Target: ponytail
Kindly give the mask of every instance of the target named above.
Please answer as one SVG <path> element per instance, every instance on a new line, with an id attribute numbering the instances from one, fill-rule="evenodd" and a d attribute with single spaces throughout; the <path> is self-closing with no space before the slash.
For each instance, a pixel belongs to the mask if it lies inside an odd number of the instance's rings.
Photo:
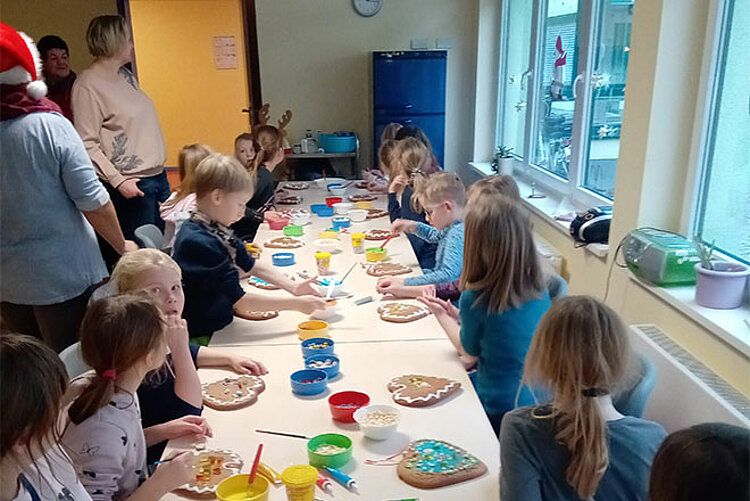
<path id="1" fill-rule="evenodd" d="M 111 379 L 106 379 L 97 373 L 95 377 L 76 399 L 70 407 L 68 413 L 72 422 L 77 425 L 84 421 L 95 413 L 99 409 L 107 405 L 112 399 L 115 393 L 115 381 Z"/>

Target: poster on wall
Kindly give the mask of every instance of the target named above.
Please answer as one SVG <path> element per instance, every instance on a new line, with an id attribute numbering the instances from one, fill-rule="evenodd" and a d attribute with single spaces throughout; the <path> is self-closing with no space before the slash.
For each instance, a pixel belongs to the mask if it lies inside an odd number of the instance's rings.
<path id="1" fill-rule="evenodd" d="M 235 37 L 233 36 L 214 36 L 213 40 L 214 57 L 215 69 L 237 69 L 237 51 Z"/>

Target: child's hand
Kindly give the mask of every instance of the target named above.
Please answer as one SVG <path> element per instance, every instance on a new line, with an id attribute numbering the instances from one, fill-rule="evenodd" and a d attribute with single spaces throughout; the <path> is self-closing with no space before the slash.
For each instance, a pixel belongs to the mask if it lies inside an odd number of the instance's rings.
<path id="1" fill-rule="evenodd" d="M 189 415 L 169 421 L 163 425 L 165 429 L 164 432 L 167 440 L 189 435 L 193 435 L 197 438 L 208 437 L 213 437 L 212 430 L 205 418 L 201 416 Z"/>
<path id="2" fill-rule="evenodd" d="M 168 315 L 166 318 L 167 330 L 166 337 L 168 346 L 172 352 L 177 351 L 177 348 L 187 344 L 189 340 L 189 336 L 186 321 L 178 315 Z"/>
<path id="3" fill-rule="evenodd" d="M 310 314 L 317 310 L 322 310 L 326 308 L 326 302 L 322 298 L 308 295 L 306 296 L 302 296 L 295 300 L 294 304 L 296 310 L 306 314 Z"/>
<path id="4" fill-rule="evenodd" d="M 420 297 L 430 298 L 434 298 L 437 297 L 436 294 L 436 288 L 434 284 L 425 285 L 421 292 Z"/>
<path id="5" fill-rule="evenodd" d="M 395 277 L 381 277 L 377 282 L 376 291 L 381 294 L 390 294 L 397 297 L 405 297 L 406 295 L 404 291 L 404 283 L 403 279 Z"/>
<path id="6" fill-rule="evenodd" d="M 391 229 L 392 234 L 398 235 L 402 232 L 410 233 L 415 231 L 417 226 L 417 222 L 403 219 L 397 219 L 392 222 Z"/>
<path id="7" fill-rule="evenodd" d="M 247 358 L 231 355 L 227 357 L 226 365 L 234 372 L 241 375 L 254 375 L 258 376 L 265 375 L 269 372 L 264 365 L 259 361 L 257 361 Z"/>
<path id="8" fill-rule="evenodd" d="M 157 481 L 163 484 L 164 488 L 167 492 L 171 491 L 195 478 L 195 458 L 192 452 L 186 451 L 169 458 L 162 463 L 158 465 L 156 470 L 152 476 Z"/>
<path id="9" fill-rule="evenodd" d="M 419 301 L 430 309 L 431 312 L 437 316 L 446 316 L 458 322 L 460 318 L 459 311 L 451 302 L 448 302 L 436 297 L 423 296 L 416 299 Z"/>
<path id="10" fill-rule="evenodd" d="M 304 296 L 308 295 L 315 296 L 320 296 L 319 291 L 312 287 L 313 283 L 317 282 L 317 276 L 312 278 L 306 279 L 302 282 L 297 283 L 290 291 L 293 295 L 298 296 Z"/>
<path id="11" fill-rule="evenodd" d="M 401 193 L 407 185 L 409 180 L 405 175 L 399 174 L 393 178 L 388 189 L 388 193 Z"/>

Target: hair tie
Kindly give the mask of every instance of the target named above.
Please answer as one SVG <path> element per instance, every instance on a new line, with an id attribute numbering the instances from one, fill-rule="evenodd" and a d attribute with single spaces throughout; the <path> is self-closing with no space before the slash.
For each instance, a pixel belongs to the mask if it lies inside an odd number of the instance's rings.
<path id="1" fill-rule="evenodd" d="M 106 380 L 110 380 L 114 381 L 116 378 L 117 373 L 116 369 L 112 368 L 114 369 L 109 369 L 104 371 L 101 373 L 101 377 Z"/>
<path id="2" fill-rule="evenodd" d="M 584 397 L 597 397 L 609 394 L 609 390 L 605 389 L 597 388 L 591 388 L 589 389 L 583 389 L 582 393 Z"/>

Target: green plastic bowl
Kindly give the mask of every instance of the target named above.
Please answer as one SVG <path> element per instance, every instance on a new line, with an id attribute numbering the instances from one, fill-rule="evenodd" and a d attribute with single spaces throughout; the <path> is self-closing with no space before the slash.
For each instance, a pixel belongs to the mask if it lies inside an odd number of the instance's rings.
<path id="1" fill-rule="evenodd" d="M 311 465 L 319 468 L 326 467 L 338 468 L 343 466 L 348 463 L 352 455 L 352 442 L 349 437 L 339 434 L 323 434 L 314 437 L 308 441 L 307 448 L 309 461 Z M 320 454 L 315 451 L 322 445 L 332 445 L 346 449 L 344 451 L 336 454 Z"/>
<path id="2" fill-rule="evenodd" d="M 299 237 L 303 235 L 303 227 L 298 225 L 288 225 L 283 228 L 284 235 L 292 237 Z"/>

